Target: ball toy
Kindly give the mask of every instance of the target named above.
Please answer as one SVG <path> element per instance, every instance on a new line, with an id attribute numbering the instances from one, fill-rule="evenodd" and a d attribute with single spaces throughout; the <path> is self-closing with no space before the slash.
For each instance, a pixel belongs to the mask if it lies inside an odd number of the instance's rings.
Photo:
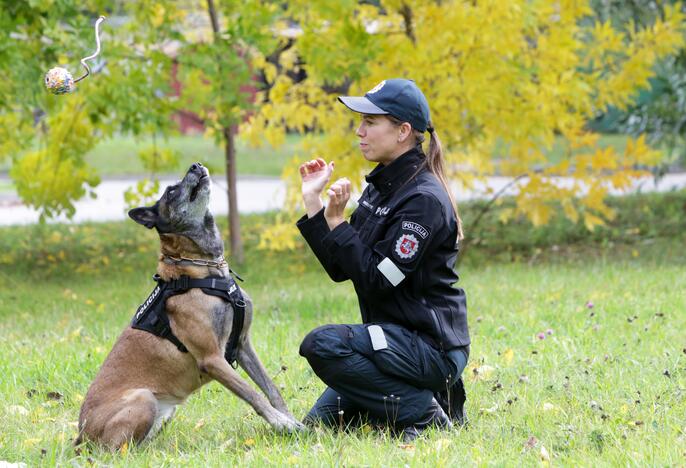
<path id="1" fill-rule="evenodd" d="M 75 85 L 74 80 L 70 72 L 64 68 L 56 67 L 48 71 L 45 77 L 45 85 L 50 92 L 57 95 L 69 93 L 75 89 Z"/>

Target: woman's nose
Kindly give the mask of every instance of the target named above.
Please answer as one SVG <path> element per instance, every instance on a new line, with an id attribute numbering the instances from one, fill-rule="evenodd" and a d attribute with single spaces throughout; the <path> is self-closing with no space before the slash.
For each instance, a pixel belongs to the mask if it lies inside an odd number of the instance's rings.
<path id="1" fill-rule="evenodd" d="M 362 137 L 364 136 L 364 132 L 361 124 L 356 130 L 356 134 L 358 137 Z"/>

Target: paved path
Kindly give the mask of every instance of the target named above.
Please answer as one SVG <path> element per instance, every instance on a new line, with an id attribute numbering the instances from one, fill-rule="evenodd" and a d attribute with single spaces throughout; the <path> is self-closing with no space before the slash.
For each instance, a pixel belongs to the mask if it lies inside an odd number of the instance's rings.
<path id="1" fill-rule="evenodd" d="M 72 222 L 121 220 L 126 218 L 126 209 L 123 196 L 125 190 L 135 184 L 136 180 L 104 179 L 96 189 L 97 199 L 85 199 L 76 203 L 76 215 L 70 220 L 63 216 L 49 222 Z M 238 199 L 240 213 L 261 212 L 282 208 L 285 198 L 285 184 L 277 178 L 267 178 L 245 177 L 238 180 Z M 39 218 L 38 212 L 22 204 L 15 193 L 0 193 L 0 225 L 16 225 L 37 223 Z M 479 198 L 489 198 L 495 193 L 508 185 L 512 179 L 505 177 L 488 177 L 484 183 L 480 183 L 473 189 L 467 190 L 457 185 L 454 187 L 458 202 L 464 200 Z M 686 173 L 674 173 L 663 177 L 656 186 L 652 178 L 646 178 L 637 182 L 628 193 L 639 191 L 668 191 L 686 188 Z M 225 215 L 228 211 L 224 178 L 216 178 L 213 184 L 213 189 L 210 203 L 212 212 L 216 215 Z M 562 177 L 555 180 L 561 186 L 567 186 L 573 183 L 571 179 Z M 506 189 L 505 194 L 511 195 L 517 193 L 517 183 Z M 175 180 L 164 178 L 161 182 L 162 188 Z M 0 183 L 7 182 L 7 178 L 0 178 Z M 622 194 L 616 191 L 612 194 Z"/>

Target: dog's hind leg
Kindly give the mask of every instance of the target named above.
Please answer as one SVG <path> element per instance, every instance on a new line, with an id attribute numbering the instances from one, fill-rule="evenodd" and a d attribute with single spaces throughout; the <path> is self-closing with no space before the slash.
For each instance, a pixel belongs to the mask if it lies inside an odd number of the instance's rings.
<path id="1" fill-rule="evenodd" d="M 277 387 L 268 375 L 266 370 L 256 353 L 250 340 L 247 336 L 241 344 L 238 351 L 238 363 L 265 394 L 273 407 L 294 419 Z"/>
<path id="2" fill-rule="evenodd" d="M 239 375 L 228 363 L 222 354 L 216 354 L 207 356 L 198 362 L 199 368 L 233 392 L 253 407 L 257 413 L 276 429 L 291 432 L 304 429 L 303 425 L 289 415 L 283 414 L 271 405 L 267 399 L 256 391 L 243 379 Z"/>
<path id="3" fill-rule="evenodd" d="M 126 443 L 130 441 L 138 443 L 146 439 L 153 428 L 158 410 L 157 400 L 151 391 L 147 389 L 135 389 L 127 392 L 123 397 L 119 409 L 114 412 L 105 425 L 98 441 L 113 450 L 118 450 Z"/>

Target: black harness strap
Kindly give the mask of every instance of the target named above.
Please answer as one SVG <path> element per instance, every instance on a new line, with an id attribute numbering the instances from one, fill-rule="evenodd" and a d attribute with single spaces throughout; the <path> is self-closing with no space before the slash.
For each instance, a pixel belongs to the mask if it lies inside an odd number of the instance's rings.
<path id="1" fill-rule="evenodd" d="M 182 352 L 188 352 L 187 348 L 181 342 L 172 332 L 165 305 L 168 298 L 172 296 L 184 293 L 190 289 L 199 288 L 206 294 L 222 298 L 231 304 L 234 312 L 231 332 L 225 350 L 225 358 L 232 367 L 236 368 L 239 338 L 243 328 L 245 315 L 245 302 L 240 289 L 233 278 L 211 277 L 200 279 L 194 279 L 183 275 L 179 279 L 165 282 L 156 274 L 153 278 L 158 284 L 146 300 L 138 309 L 131 322 L 131 327 L 149 332 L 155 335 L 169 340 Z"/>

